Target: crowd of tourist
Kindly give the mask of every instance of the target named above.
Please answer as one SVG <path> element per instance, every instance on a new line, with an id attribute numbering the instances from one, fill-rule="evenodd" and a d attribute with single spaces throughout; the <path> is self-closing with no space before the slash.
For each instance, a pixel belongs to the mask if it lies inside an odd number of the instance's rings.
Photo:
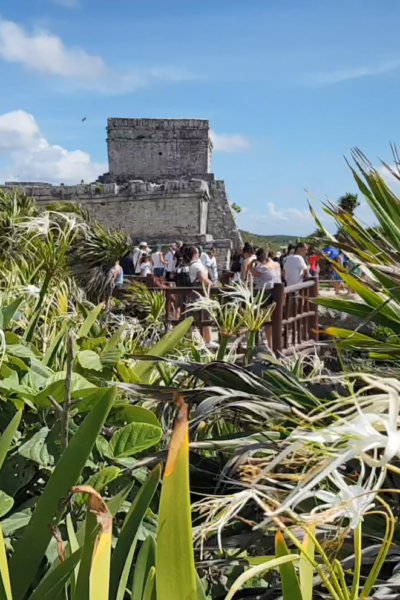
<path id="1" fill-rule="evenodd" d="M 177 286 L 204 285 L 214 285 L 218 283 L 218 268 L 214 248 L 206 249 L 202 247 L 188 246 L 179 241 L 173 242 L 165 252 L 158 244 L 153 250 L 148 246 L 147 242 L 143 241 L 129 253 L 119 260 L 114 267 L 113 271 L 115 278 L 115 283 L 122 284 L 124 275 L 145 277 L 150 274 L 170 282 L 175 282 Z"/>
<path id="2" fill-rule="evenodd" d="M 250 274 L 254 279 L 254 288 L 271 290 L 276 283 L 285 282 L 287 286 L 299 284 L 308 277 L 317 277 L 319 273 L 319 256 L 302 241 L 295 246 L 290 245 L 284 253 L 278 252 L 274 253 L 263 248 L 255 248 L 247 242 L 242 248 L 238 248 L 233 256 L 231 267 L 235 280 L 248 281 Z"/>

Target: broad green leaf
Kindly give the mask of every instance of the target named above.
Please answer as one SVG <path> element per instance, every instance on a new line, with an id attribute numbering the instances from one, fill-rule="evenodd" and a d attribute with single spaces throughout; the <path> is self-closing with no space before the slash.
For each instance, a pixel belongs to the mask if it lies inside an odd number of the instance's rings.
<path id="1" fill-rule="evenodd" d="M 282 584 L 282 590 L 283 600 L 303 600 L 299 582 L 293 564 L 290 562 L 279 565 Z M 275 542 L 276 554 L 279 558 L 290 556 L 290 553 L 285 542 L 283 534 L 279 531 L 276 535 Z"/>
<path id="2" fill-rule="evenodd" d="M 97 492 L 101 492 L 103 488 L 118 477 L 121 471 L 121 469 L 115 466 L 107 466 L 100 470 L 89 478 L 85 484 L 90 486 L 94 488 Z"/>
<path id="3" fill-rule="evenodd" d="M 142 600 L 144 590 L 150 569 L 156 565 L 156 543 L 153 536 L 149 535 L 143 543 L 138 555 L 134 571 L 132 593 L 132 600 Z"/>
<path id="4" fill-rule="evenodd" d="M 11 355 L 20 358 L 36 358 L 36 354 L 29 348 L 28 347 L 21 344 L 11 344 L 7 345 L 7 352 Z"/>
<path id="5" fill-rule="evenodd" d="M 18 429 L 21 420 L 22 412 L 17 412 L 11 421 L 2 435 L 0 439 L 0 470 L 8 453 L 10 448 L 14 437 Z"/>
<path id="6" fill-rule="evenodd" d="M 7 345 L 12 344 L 19 344 L 20 342 L 20 337 L 16 334 L 13 332 L 8 331 L 6 332 L 5 333 L 5 337 Z"/>
<path id="7" fill-rule="evenodd" d="M 47 447 L 46 440 L 50 430 L 46 426 L 37 432 L 37 433 L 18 449 L 19 454 L 37 463 L 43 467 L 49 467 L 54 465 L 54 457 L 50 455 Z"/>
<path id="8" fill-rule="evenodd" d="M 29 368 L 24 360 L 15 356 L 9 355 L 8 358 L 8 363 L 16 367 L 20 370 L 24 372 L 28 372 Z M 33 360 L 32 358 L 29 360 Z"/>
<path id="9" fill-rule="evenodd" d="M 108 423 L 131 423 L 135 422 L 140 423 L 147 423 L 155 426 L 160 428 L 161 426 L 157 418 L 152 411 L 139 406 L 124 405 L 121 409 L 117 410 L 114 414 L 109 417 Z"/>
<path id="10" fill-rule="evenodd" d="M 18 512 L 11 515 L 11 516 L 3 520 L 1 524 L 3 529 L 3 532 L 6 537 L 12 536 L 15 532 L 24 527 L 29 523 L 31 516 L 28 512 Z"/>
<path id="11" fill-rule="evenodd" d="M 133 542 L 159 483 L 161 472 L 161 468 L 158 464 L 151 473 L 137 494 L 126 517 L 115 548 L 112 556 L 111 565 L 110 600 L 116 600 L 118 592 L 119 584 Z"/>
<path id="12" fill-rule="evenodd" d="M 47 378 L 44 377 L 31 369 L 25 374 L 21 380 L 21 384 L 29 388 L 36 394 L 42 389 L 46 386 Z"/>
<path id="13" fill-rule="evenodd" d="M 57 525 L 62 514 L 59 510 L 60 501 L 68 495 L 69 490 L 77 481 L 84 467 L 98 435 L 99 434 L 114 400 L 116 392 L 115 387 L 104 390 L 102 399 L 82 423 L 77 432 L 72 438 L 69 445 L 61 457 L 40 498 L 31 519 L 22 536 L 17 542 L 14 553 L 10 562 L 10 572 L 14 597 L 14 600 L 22 600 L 33 580 L 51 539 L 51 532 L 47 525 Z"/>
<path id="14" fill-rule="evenodd" d="M 313 583 L 314 569 L 313 565 L 303 552 L 301 552 L 300 559 L 299 569 L 302 600 L 312 600 L 313 596 Z M 304 551 L 313 561 L 315 552 L 315 545 L 311 536 L 306 531 L 305 533 L 302 545 Z M 310 529 L 312 536 L 315 531 L 315 526 L 311 525 Z"/>
<path id="15" fill-rule="evenodd" d="M 158 598 L 197 600 L 196 574 L 195 570 L 191 513 L 189 474 L 189 446 L 188 423 L 188 406 L 180 399 L 181 405 L 172 436 L 164 476 L 161 494 L 158 523 L 156 566 L 157 570 L 156 586 Z"/>
<path id="16" fill-rule="evenodd" d="M 103 367 L 99 356 L 96 352 L 89 350 L 85 350 L 79 352 L 77 356 L 78 361 L 82 368 L 87 369 L 98 371 L 101 371 Z"/>
<path id="17" fill-rule="evenodd" d="M 57 372 L 47 379 L 47 387 L 34 397 L 34 402 L 37 406 L 44 407 L 52 406 L 48 397 L 50 395 L 59 403 L 63 402 L 65 397 L 65 386 L 66 372 Z M 84 396 L 88 394 L 92 394 L 96 389 L 96 386 L 79 374 L 74 372 L 72 375 L 71 384 L 71 394 L 72 398 Z"/>
<path id="18" fill-rule="evenodd" d="M 14 499 L 5 493 L 4 491 L 0 490 L 0 517 L 2 517 L 8 513 L 10 511 L 14 504 Z"/>
<path id="19" fill-rule="evenodd" d="M 14 377 L 14 373 L 17 377 L 16 378 L 18 381 L 18 374 L 4 363 L 3 363 L 0 368 L 0 374 L 3 379 L 11 377 Z"/>
<path id="20" fill-rule="evenodd" d="M 26 398 L 32 400 L 34 397 L 34 391 L 30 388 L 24 385 L 15 382 L 14 377 L 10 378 L 4 379 L 0 381 L 0 389 L 6 394 L 16 393 L 22 398 Z"/>
<path id="21" fill-rule="evenodd" d="M 193 318 L 189 317 L 179 324 L 170 332 L 165 335 L 151 350 L 150 355 L 155 356 L 162 357 L 172 351 L 184 337 L 190 329 L 193 322 Z M 146 383 L 153 367 L 154 363 L 150 361 L 139 361 L 133 370 L 135 375 L 140 378 L 142 382 Z"/>
<path id="22" fill-rule="evenodd" d="M 41 581 L 37 588 L 35 590 L 32 595 L 29 596 L 29 600 L 53 600 L 59 597 L 59 595 L 67 583 L 76 566 L 81 558 L 81 549 L 79 549 L 61 563 L 45 577 Z"/>
<path id="23" fill-rule="evenodd" d="M 23 296 L 16 299 L 10 304 L 2 308 L 1 310 L 3 318 L 3 324 L 2 328 L 6 328 L 9 325 L 18 309 L 24 298 Z"/>
<path id="24" fill-rule="evenodd" d="M 162 428 L 146 423 L 139 423 L 133 422 L 126 426 L 115 432 L 109 443 L 109 448 L 111 453 L 114 458 L 120 458 L 130 456 L 146 449 L 158 443 L 162 436 Z"/>
<path id="25" fill-rule="evenodd" d="M 101 303 L 90 312 L 83 323 L 78 331 L 77 337 L 79 338 L 86 337 L 89 333 L 93 325 L 98 317 L 105 304 Z"/>

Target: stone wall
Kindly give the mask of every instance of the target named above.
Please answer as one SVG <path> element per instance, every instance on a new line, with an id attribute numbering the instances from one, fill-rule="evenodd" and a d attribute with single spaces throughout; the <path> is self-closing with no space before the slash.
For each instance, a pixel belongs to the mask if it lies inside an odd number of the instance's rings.
<path id="1" fill-rule="evenodd" d="M 155 181 L 163 177 L 170 178 L 185 176 L 199 176 L 211 173 L 211 160 L 212 144 L 209 138 L 209 120 L 191 119 L 118 119 L 112 118 L 107 120 L 109 172 L 110 178 L 115 181 L 122 180 L 127 177 Z"/>
<path id="2" fill-rule="evenodd" d="M 135 240 L 140 239 L 172 241 L 179 239 L 185 240 L 202 236 L 206 242 L 209 200 L 209 188 L 207 183 L 200 180 L 170 181 L 160 184 L 139 181 L 132 181 L 122 186 L 115 184 L 97 184 L 70 186 L 32 185 L 18 185 L 19 189 L 24 194 L 35 198 L 40 205 L 44 206 L 57 201 L 69 201 L 78 202 L 86 208 L 92 216 L 107 228 L 121 228 Z"/>
<path id="3" fill-rule="evenodd" d="M 218 180 L 209 183 L 210 198 L 207 227 L 207 233 L 213 236 L 214 239 L 223 238 L 227 238 L 232 240 L 233 247 L 235 248 L 243 244 L 235 219 L 235 214 L 230 204 L 226 190 L 224 181 Z"/>

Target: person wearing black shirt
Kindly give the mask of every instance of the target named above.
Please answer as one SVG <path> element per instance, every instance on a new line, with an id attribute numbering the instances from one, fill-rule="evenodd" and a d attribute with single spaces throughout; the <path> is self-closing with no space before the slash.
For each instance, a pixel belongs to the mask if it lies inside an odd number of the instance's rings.
<path id="1" fill-rule="evenodd" d="M 135 271 L 134 266 L 132 253 L 130 253 L 124 256 L 125 257 L 120 258 L 119 263 L 122 268 L 125 275 L 135 275 Z"/>

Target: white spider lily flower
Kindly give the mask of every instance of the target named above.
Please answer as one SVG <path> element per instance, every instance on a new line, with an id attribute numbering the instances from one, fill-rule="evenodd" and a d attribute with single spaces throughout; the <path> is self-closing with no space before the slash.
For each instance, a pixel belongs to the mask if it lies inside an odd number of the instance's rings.
<path id="1" fill-rule="evenodd" d="M 49 212 L 45 212 L 42 216 L 36 217 L 31 217 L 24 221 L 19 222 L 16 226 L 27 233 L 34 233 L 37 235 L 47 235 L 49 231 L 51 223 L 50 222 L 50 216 Z"/>
<path id="2" fill-rule="evenodd" d="M 220 290 L 223 297 L 228 297 L 232 303 L 232 301 L 243 302 L 247 305 L 250 305 L 254 303 L 254 299 L 253 292 L 252 288 L 245 283 L 241 281 L 230 285 L 228 285 Z"/>
<path id="3" fill-rule="evenodd" d="M 56 215 L 57 218 L 61 218 L 65 221 L 66 229 L 70 232 L 76 229 L 79 229 L 83 231 L 86 231 L 88 227 L 87 223 L 86 223 L 81 220 L 77 218 L 76 214 L 72 213 L 63 213 L 59 212 L 51 211 L 51 214 Z"/>
<path id="4" fill-rule="evenodd" d="M 330 457 L 314 470 L 309 471 L 304 481 L 292 491 L 275 514 L 289 510 L 300 501 L 320 483 L 337 469 L 351 460 L 357 457 L 371 467 L 383 467 L 396 457 L 400 458 L 400 432 L 397 428 L 399 421 L 399 395 L 397 391 L 388 385 L 380 385 L 381 389 L 385 389 L 387 396 L 386 404 L 387 414 L 378 414 L 374 412 L 363 412 L 358 404 L 355 405 L 356 411 L 356 416 L 343 418 L 328 427 L 309 431 L 294 431 L 290 437 L 293 442 L 282 451 L 268 466 L 258 478 L 264 477 L 293 452 L 297 451 L 300 443 L 313 442 L 321 446 L 321 450 Z"/>
<path id="5" fill-rule="evenodd" d="M 204 310 L 210 312 L 208 313 L 213 313 L 219 311 L 221 307 L 220 303 L 218 301 L 211 298 L 207 294 L 203 295 L 197 292 L 195 292 L 197 296 L 196 300 L 191 301 L 185 313 L 189 312 L 196 311 Z"/>
<path id="6" fill-rule="evenodd" d="M 322 444 L 340 444 L 341 452 L 351 451 L 354 456 L 360 456 L 368 465 L 380 467 L 388 463 L 395 457 L 400 457 L 400 432 L 397 428 L 399 419 L 399 400 L 398 393 L 391 394 L 388 414 L 380 414 L 358 411 L 358 415 L 352 419 L 339 421 L 335 424 L 319 430 L 308 432 L 294 432 L 292 439 L 315 442 Z M 371 450 L 383 450 L 378 461 L 366 453 Z"/>
<path id="7" fill-rule="evenodd" d="M 36 298 L 39 296 L 40 292 L 40 288 L 34 285 L 28 285 L 24 287 L 21 290 L 22 293 Z"/>
<path id="8" fill-rule="evenodd" d="M 375 483 L 375 469 L 373 468 L 364 486 L 363 483 L 365 469 L 361 460 L 361 473 L 356 484 L 350 486 L 336 468 L 329 477 L 330 481 L 337 487 L 338 491 L 337 493 L 325 490 L 318 490 L 314 492 L 308 492 L 298 499 L 297 504 L 310 497 L 314 497 L 324 502 L 312 510 L 310 514 L 301 516 L 303 519 L 314 521 L 317 513 L 325 522 L 331 522 L 343 518 L 348 518 L 350 522 L 350 528 L 355 529 L 363 519 L 364 514 L 373 508 L 376 495 L 380 490 L 386 475 L 386 470 L 383 468 Z"/>

